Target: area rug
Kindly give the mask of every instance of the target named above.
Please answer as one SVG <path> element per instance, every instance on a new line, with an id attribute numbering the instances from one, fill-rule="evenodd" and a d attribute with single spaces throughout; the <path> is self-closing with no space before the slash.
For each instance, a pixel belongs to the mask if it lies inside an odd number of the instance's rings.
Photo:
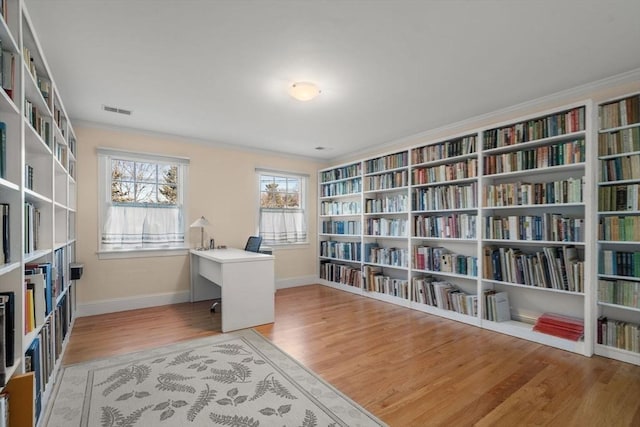
<path id="1" fill-rule="evenodd" d="M 215 425 L 245 427 L 274 426 L 385 426 L 382 422 L 328 384 L 253 330 L 249 329 L 175 344 L 150 350 L 63 367 L 43 423 L 45 427 L 209 426 Z"/>

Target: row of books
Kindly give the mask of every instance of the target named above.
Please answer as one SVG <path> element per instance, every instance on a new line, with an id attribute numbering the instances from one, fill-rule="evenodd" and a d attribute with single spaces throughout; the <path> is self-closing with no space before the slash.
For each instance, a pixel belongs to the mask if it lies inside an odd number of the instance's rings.
<path id="1" fill-rule="evenodd" d="M 362 288 L 362 274 L 360 269 L 345 265 L 327 262 L 325 262 L 320 264 L 320 278 L 333 282 L 340 283 L 359 288 Z"/>
<path id="2" fill-rule="evenodd" d="M 5 203 L 0 203 L 0 218 L 2 230 L 2 239 L 0 239 L 0 265 L 5 264 L 11 262 L 11 253 L 10 222 L 10 205 Z"/>
<path id="3" fill-rule="evenodd" d="M 478 312 L 478 306 L 477 295 L 471 295 L 464 292 L 452 284 L 445 281 L 439 281 L 432 277 L 427 276 L 425 277 L 414 277 L 412 280 L 412 292 L 411 297 L 412 301 L 436 307 L 440 309 L 452 311 L 476 317 Z"/>
<path id="4" fill-rule="evenodd" d="M 489 207 L 520 206 L 525 205 L 548 204 L 583 203 L 583 190 L 586 186 L 584 175 L 582 178 L 575 178 L 571 177 L 565 180 L 561 180 L 548 182 L 532 183 L 514 182 L 510 183 L 490 184 L 485 186 L 483 194 L 484 202 L 484 206 Z"/>
<path id="5" fill-rule="evenodd" d="M 372 292 L 376 292 L 397 297 L 409 300 L 409 282 L 405 279 L 398 279 L 383 275 L 381 267 L 364 266 L 363 271 L 363 288 L 367 291 Z"/>
<path id="6" fill-rule="evenodd" d="M 477 199 L 477 182 L 465 185 L 447 185 L 432 187 L 415 188 L 413 192 L 413 210 L 421 211 L 434 210 L 464 209 L 475 208 L 478 206 Z"/>
<path id="7" fill-rule="evenodd" d="M 51 146 L 51 122 L 44 116 L 40 112 L 36 105 L 26 98 L 25 99 L 25 111 L 24 109 L 25 116 L 28 122 L 36 132 L 40 136 L 47 146 Z"/>
<path id="8" fill-rule="evenodd" d="M 600 178 L 601 182 L 612 182 L 622 180 L 635 180 L 640 179 L 640 154 L 632 154 L 634 155 L 621 156 L 610 159 L 600 160 Z"/>
<path id="9" fill-rule="evenodd" d="M 358 193 L 362 191 L 362 183 L 360 178 L 355 179 L 330 183 L 321 185 L 321 197 L 328 197 L 344 195 Z"/>
<path id="10" fill-rule="evenodd" d="M 585 107 L 580 107 L 564 112 L 553 114 L 539 118 L 518 123 L 500 128 L 488 130 L 484 132 L 484 149 L 490 149 L 562 135 L 585 130 Z"/>
<path id="11" fill-rule="evenodd" d="M 640 309 L 640 282 L 637 281 L 598 279 L 598 301 L 600 302 L 625 306 Z"/>
<path id="12" fill-rule="evenodd" d="M 346 201 L 342 202 L 336 201 L 322 201 L 320 207 L 320 215 L 356 215 L 361 213 L 360 201 Z"/>
<path id="13" fill-rule="evenodd" d="M 640 122 L 640 95 L 636 95 L 614 102 L 601 105 L 599 107 L 600 127 L 606 129 L 624 126 Z"/>
<path id="14" fill-rule="evenodd" d="M 354 261 L 361 261 L 361 247 L 360 242 L 349 242 L 327 241 L 320 241 L 320 256 L 338 259 Z"/>
<path id="15" fill-rule="evenodd" d="M 405 248 L 385 247 L 381 247 L 376 243 L 365 243 L 364 250 L 365 262 L 369 263 L 400 267 L 408 267 L 409 263 L 409 251 Z"/>
<path id="16" fill-rule="evenodd" d="M 545 213 L 542 215 L 527 215 L 489 216 L 485 217 L 484 238 L 489 239 L 540 241 L 575 242 L 584 242 L 584 219 L 567 217 L 561 214 Z"/>
<path id="17" fill-rule="evenodd" d="M 9 379 L 6 375 L 6 368 L 11 367 L 15 362 L 15 318 L 16 304 L 14 292 L 0 292 L 0 387 L 4 387 Z"/>
<path id="18" fill-rule="evenodd" d="M 67 147 L 63 144 L 56 141 L 55 144 L 55 154 L 56 158 L 65 169 L 67 168 Z"/>
<path id="19" fill-rule="evenodd" d="M 613 211 L 635 211 L 640 210 L 640 184 L 629 184 L 625 185 L 614 185 L 600 186 L 598 190 L 598 210 L 602 212 Z"/>
<path id="20" fill-rule="evenodd" d="M 400 170 L 398 171 L 389 172 L 379 175 L 373 175 L 365 177 L 366 187 L 367 191 L 383 190 L 397 188 L 406 187 L 408 184 L 408 174 L 407 170 Z"/>
<path id="21" fill-rule="evenodd" d="M 617 276 L 640 277 L 640 252 L 620 251 L 609 249 L 604 249 L 600 251 L 599 262 L 599 270 L 600 274 Z"/>
<path id="22" fill-rule="evenodd" d="M 451 253 L 445 247 L 417 246 L 413 246 L 413 265 L 416 269 L 429 271 L 454 273 L 474 277 L 478 275 L 478 262 L 477 257 Z"/>
<path id="23" fill-rule="evenodd" d="M 585 153 L 585 143 L 583 139 L 549 145 L 541 146 L 527 150 L 522 150 L 486 156 L 483 158 L 484 172 L 485 175 L 490 175 L 523 171 L 565 165 L 582 163 L 586 160 Z"/>
<path id="24" fill-rule="evenodd" d="M 365 173 L 372 173 L 381 172 L 387 170 L 399 168 L 408 166 L 408 155 L 406 151 L 401 152 L 384 156 L 378 158 L 365 161 Z"/>
<path id="25" fill-rule="evenodd" d="M 584 337 L 584 321 L 581 319 L 571 317 L 552 313 L 544 313 L 537 319 L 533 329 L 534 331 L 574 341 L 578 341 Z"/>
<path id="26" fill-rule="evenodd" d="M 2 49 L 2 53 L 0 58 L 2 62 L 0 69 L 2 73 L 1 78 L 2 87 L 9 97 L 10 99 L 14 100 L 14 98 L 16 87 L 16 54 L 11 51 Z"/>
<path id="27" fill-rule="evenodd" d="M 322 221 L 322 233 L 329 234 L 336 234 L 357 235 L 361 234 L 361 226 L 360 221 L 355 221 Z"/>
<path id="28" fill-rule="evenodd" d="M 0 122 L 0 178 L 6 179 L 7 150 L 7 126 L 5 122 Z"/>
<path id="29" fill-rule="evenodd" d="M 483 274 L 485 279 L 524 285 L 575 292 L 584 292 L 584 261 L 580 259 L 576 247 L 564 246 L 562 247 L 544 247 L 542 251 L 531 253 L 524 252 L 518 248 L 492 247 L 484 247 L 483 252 Z"/>
<path id="30" fill-rule="evenodd" d="M 640 241 L 640 216 L 608 216 L 599 218 L 598 233 L 599 240 L 614 241 Z"/>
<path id="31" fill-rule="evenodd" d="M 61 299 L 57 305 L 53 316 L 48 317 L 46 322 L 41 329 L 37 337 L 34 338 L 24 355 L 24 362 L 25 372 L 33 372 L 35 376 L 35 406 L 36 424 L 42 410 L 42 397 L 49 382 L 56 362 L 61 355 L 63 343 L 67 336 L 69 329 L 71 309 L 70 304 L 70 299 L 66 293 Z"/>
<path id="32" fill-rule="evenodd" d="M 408 212 L 408 194 L 395 194 L 393 195 L 380 196 L 374 199 L 365 199 L 365 213 L 389 213 Z"/>
<path id="33" fill-rule="evenodd" d="M 412 163 L 413 165 L 429 162 L 476 153 L 477 149 L 476 144 L 476 135 L 472 135 L 458 139 L 425 146 L 418 148 L 412 149 L 411 154 Z"/>
<path id="34" fill-rule="evenodd" d="M 29 202 L 25 202 L 25 213 L 24 233 L 25 253 L 31 253 L 39 248 L 40 224 L 40 211 L 36 206 Z"/>
<path id="35" fill-rule="evenodd" d="M 369 217 L 366 221 L 366 234 L 369 236 L 385 236 L 404 237 L 408 236 L 408 220 L 401 218 L 373 218 Z"/>
<path id="36" fill-rule="evenodd" d="M 611 319 L 605 316 L 600 316 L 598 319 L 597 343 L 637 353 L 640 353 L 640 324 Z"/>
<path id="37" fill-rule="evenodd" d="M 599 143 L 598 155 L 603 156 L 614 155 L 640 151 L 640 126 L 613 132 L 600 133 L 598 139 Z"/>
<path id="38" fill-rule="evenodd" d="M 322 183 L 344 179 L 357 177 L 361 176 L 362 172 L 361 165 L 359 162 L 354 164 L 350 165 L 332 169 L 328 171 L 321 172 L 321 181 Z"/>
<path id="39" fill-rule="evenodd" d="M 60 292 L 55 290 L 56 282 L 55 271 L 51 263 L 30 263 L 25 265 L 24 269 L 25 302 L 25 329 L 28 333 L 43 324 L 46 318 L 52 310 L 55 298 Z"/>
<path id="40" fill-rule="evenodd" d="M 24 178 L 25 186 L 28 189 L 33 190 L 34 186 L 33 183 L 35 182 L 33 181 L 34 175 L 34 169 L 31 165 L 27 164 L 25 164 L 24 174 Z"/>
<path id="41" fill-rule="evenodd" d="M 492 289 L 483 291 L 483 296 L 484 302 L 483 319 L 496 322 L 502 322 L 511 320 L 511 310 L 508 292 L 499 292 Z"/>
<path id="42" fill-rule="evenodd" d="M 65 116 L 61 109 L 56 102 L 53 109 L 54 111 L 54 120 L 61 132 L 63 137 L 67 137 L 66 133 L 67 121 Z M 71 149 L 72 153 L 75 153 L 75 146 L 71 147 L 71 140 L 74 138 L 69 138 L 69 145 Z M 75 139 L 74 142 L 75 144 Z"/>
<path id="43" fill-rule="evenodd" d="M 477 215 L 473 214 L 449 214 L 451 215 L 430 216 L 418 215 L 414 217 L 414 231 L 415 237 L 440 238 L 449 238 L 472 239 L 476 239 L 476 231 Z"/>
<path id="44" fill-rule="evenodd" d="M 476 177 L 478 168 L 477 169 L 478 162 L 476 158 L 472 158 L 467 160 L 453 163 L 434 166 L 433 167 L 417 168 L 412 170 L 412 184 L 416 185 L 445 182 L 449 181 Z"/>

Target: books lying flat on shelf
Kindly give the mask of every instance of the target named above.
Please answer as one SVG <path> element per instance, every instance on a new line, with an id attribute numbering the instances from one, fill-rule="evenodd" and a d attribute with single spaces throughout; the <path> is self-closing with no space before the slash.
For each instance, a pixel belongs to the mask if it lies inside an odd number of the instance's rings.
<path id="1" fill-rule="evenodd" d="M 567 316 L 549 313 L 543 313 L 537 320 L 532 330 L 539 332 L 574 341 L 580 340 L 584 334 L 584 324 L 583 320 Z"/>

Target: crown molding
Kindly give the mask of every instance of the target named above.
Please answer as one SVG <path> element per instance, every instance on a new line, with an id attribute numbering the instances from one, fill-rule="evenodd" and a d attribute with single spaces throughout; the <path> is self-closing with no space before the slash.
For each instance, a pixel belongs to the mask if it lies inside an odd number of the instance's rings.
<path id="1" fill-rule="evenodd" d="M 547 95 L 528 101 L 476 116 L 446 125 L 422 132 L 349 153 L 330 159 L 331 165 L 338 163 L 345 163 L 345 158 L 353 159 L 364 158 L 394 147 L 414 145 L 421 140 L 428 141 L 437 135 L 446 134 L 453 134 L 465 132 L 482 127 L 482 123 L 494 121 L 503 121 L 503 116 L 512 115 L 523 115 L 528 111 L 545 108 L 551 104 L 567 102 L 579 98 L 591 98 L 593 94 L 601 90 L 610 89 L 629 83 L 640 82 L 640 67 L 629 71 Z"/>

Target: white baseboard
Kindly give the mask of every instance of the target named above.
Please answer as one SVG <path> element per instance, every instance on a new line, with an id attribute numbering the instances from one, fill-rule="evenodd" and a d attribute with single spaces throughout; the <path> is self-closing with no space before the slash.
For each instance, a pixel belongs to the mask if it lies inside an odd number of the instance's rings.
<path id="1" fill-rule="evenodd" d="M 187 290 L 170 293 L 157 294 L 98 301 L 84 304 L 78 303 L 76 314 L 77 317 L 81 317 L 122 311 L 187 302 L 190 300 L 190 292 Z"/>
<path id="2" fill-rule="evenodd" d="M 305 276 L 301 277 L 287 279 L 275 280 L 275 286 L 276 290 L 279 289 L 283 289 L 288 288 L 308 285 L 320 283 L 319 282 L 318 276 Z"/>
<path id="3" fill-rule="evenodd" d="M 109 313 L 165 305 L 188 302 L 190 301 L 190 291 L 186 290 L 172 293 L 157 294 L 98 301 L 83 304 L 79 303 L 77 309 L 76 316 L 81 317 Z M 275 285 L 276 289 L 281 289 L 313 284 L 318 283 L 318 276 L 304 276 L 304 277 L 276 280 Z"/>

